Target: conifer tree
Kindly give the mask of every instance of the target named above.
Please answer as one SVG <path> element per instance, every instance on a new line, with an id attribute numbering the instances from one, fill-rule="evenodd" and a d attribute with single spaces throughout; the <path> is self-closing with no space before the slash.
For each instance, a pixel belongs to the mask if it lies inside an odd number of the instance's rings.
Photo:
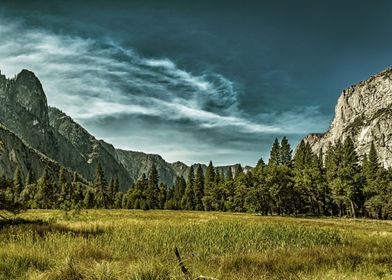
<path id="1" fill-rule="evenodd" d="M 115 200 L 114 207 L 116 209 L 121 209 L 122 207 L 122 203 L 124 195 L 124 193 L 122 192 L 117 192 L 115 196 Z"/>
<path id="2" fill-rule="evenodd" d="M 33 172 L 30 170 L 29 170 L 26 176 L 25 182 L 25 186 L 32 184 L 36 181 L 35 180 Z"/>
<path id="3" fill-rule="evenodd" d="M 262 157 L 261 156 L 257 163 L 256 168 L 261 168 L 265 166 L 265 163 Z"/>
<path id="4" fill-rule="evenodd" d="M 348 202 L 351 216 L 356 217 L 358 212 L 361 208 L 363 203 L 362 198 L 363 184 L 361 180 L 360 173 L 360 167 L 358 163 L 358 157 L 352 139 L 348 137 L 344 142 L 342 167 L 340 173 L 343 183 L 345 186 L 345 195 Z"/>
<path id="5" fill-rule="evenodd" d="M 60 193 L 58 195 L 58 206 L 59 206 L 65 210 L 69 210 L 70 206 L 70 190 L 67 183 L 65 175 L 64 169 L 62 166 L 59 171 L 59 175 L 57 184 L 60 189 Z"/>
<path id="6" fill-rule="evenodd" d="M 118 193 L 120 189 L 120 185 L 118 177 L 116 177 L 114 183 L 114 188 L 113 192 L 114 194 Z"/>
<path id="7" fill-rule="evenodd" d="M 233 180 L 233 176 L 232 169 L 233 168 L 229 167 L 227 173 L 226 181 L 230 181 Z"/>
<path id="8" fill-rule="evenodd" d="M 186 187 L 184 195 L 182 201 L 182 209 L 190 210 L 194 210 L 195 208 L 194 185 L 195 177 L 194 170 L 193 166 L 190 166 L 190 167 L 186 184 Z"/>
<path id="9" fill-rule="evenodd" d="M 43 209 L 47 209 L 51 208 L 52 200 L 51 202 L 52 194 L 52 186 L 48 171 L 46 167 L 45 167 L 42 175 L 38 181 L 37 188 L 37 192 L 35 196 L 36 205 L 40 208 Z"/>
<path id="10" fill-rule="evenodd" d="M 208 211 L 213 210 L 216 208 L 217 203 L 216 199 L 217 197 L 217 187 L 220 181 L 219 175 L 219 171 L 217 171 L 214 167 L 212 163 L 212 161 L 210 161 L 206 171 L 205 182 L 205 186 L 204 195 L 202 199 L 203 206 L 204 210 Z"/>
<path id="11" fill-rule="evenodd" d="M 196 170 L 196 172 L 194 184 L 194 188 L 195 206 L 195 210 L 203 210 L 203 204 L 202 199 L 204 195 L 204 176 L 202 166 L 199 164 Z"/>
<path id="12" fill-rule="evenodd" d="M 116 200 L 116 196 L 119 191 L 120 187 L 119 183 L 119 179 L 116 177 L 113 181 L 109 188 L 109 196 L 111 207 L 111 208 L 115 208 Z"/>
<path id="13" fill-rule="evenodd" d="M 79 209 L 83 207 L 84 194 L 83 192 L 82 185 L 78 180 L 78 176 L 76 172 L 74 172 L 73 175 L 72 183 L 71 184 L 70 195 L 71 207 L 74 209 Z"/>
<path id="14" fill-rule="evenodd" d="M 243 175 L 243 169 L 241 165 L 242 164 L 238 164 L 235 171 L 235 175 L 234 179 L 237 179 L 242 173 Z"/>
<path id="15" fill-rule="evenodd" d="M 382 216 L 382 204 L 387 204 L 382 202 L 384 198 L 388 196 L 385 193 L 386 185 L 389 185 L 386 181 L 386 173 L 381 166 L 379 162 L 377 153 L 373 141 L 369 151 L 369 155 L 365 154 L 362 163 L 362 171 L 364 179 L 364 194 L 366 201 L 365 205 L 369 212 L 372 217 L 378 218 Z"/>
<path id="16" fill-rule="evenodd" d="M 222 179 L 222 170 L 221 170 L 216 167 L 214 170 L 215 174 L 215 180 L 214 185 L 215 183 L 215 188 L 218 188 L 219 184 L 223 183 L 224 179 Z"/>
<path id="17" fill-rule="evenodd" d="M 365 154 L 362 166 L 363 166 L 363 172 L 365 176 L 368 181 L 374 180 L 376 179 L 378 175 L 378 171 L 380 170 L 380 164 L 379 162 L 377 153 L 373 142 L 372 142 L 370 147 L 369 154 L 367 155 Z"/>
<path id="18" fill-rule="evenodd" d="M 95 194 L 95 203 L 97 208 L 103 208 L 101 207 L 107 208 L 107 195 L 106 191 L 107 189 L 106 185 L 106 181 L 103 170 L 100 163 L 97 166 L 95 180 L 94 184 Z"/>
<path id="19" fill-rule="evenodd" d="M 216 181 L 216 177 L 218 177 L 215 173 L 215 169 L 212 163 L 212 161 L 210 161 L 206 171 L 205 184 L 205 195 L 213 195 L 214 191 L 215 191 Z"/>
<path id="20" fill-rule="evenodd" d="M 292 152 L 291 147 L 286 137 L 287 136 L 284 136 L 281 141 L 281 143 L 279 153 L 279 164 L 289 166 L 291 165 L 292 157 Z"/>
<path id="21" fill-rule="evenodd" d="M 343 152 L 343 146 L 340 140 L 336 144 L 328 148 L 326 155 L 325 161 L 326 175 L 327 182 L 331 191 L 331 197 L 334 204 L 333 213 L 341 216 L 345 214 L 344 205 L 345 199 L 344 192 L 344 188 L 340 175 L 339 177 L 342 162 Z"/>
<path id="22" fill-rule="evenodd" d="M 294 156 L 294 164 L 295 168 L 301 170 L 304 168 L 305 164 L 305 143 L 302 139 L 298 146 L 296 152 Z"/>
<path id="23" fill-rule="evenodd" d="M 85 208 L 90 209 L 94 208 L 96 205 L 95 192 L 91 189 L 87 189 L 85 194 L 84 197 L 83 203 L 84 203 Z"/>
<path id="24" fill-rule="evenodd" d="M 25 180 L 25 184 L 21 194 L 20 197 L 21 202 L 24 207 L 29 208 L 34 208 L 35 204 L 35 200 L 34 198 L 36 194 L 36 188 L 35 179 L 32 171 L 30 170 L 29 170 L 26 176 Z"/>
<path id="25" fill-rule="evenodd" d="M 270 152 L 269 165 L 279 165 L 280 161 L 280 146 L 279 142 L 277 138 L 275 138 Z"/>
<path id="26" fill-rule="evenodd" d="M 146 199 L 147 207 L 150 209 L 155 209 L 159 208 L 159 203 L 158 198 L 160 190 L 159 189 L 159 177 L 158 172 L 155 165 L 152 165 L 152 166 L 149 173 L 148 182 L 148 186 L 146 192 Z"/>
<path id="27" fill-rule="evenodd" d="M 158 204 L 157 208 L 162 209 L 164 209 L 164 206 L 167 199 L 167 187 L 164 183 L 160 183 L 159 187 L 158 200 Z"/>
<path id="28" fill-rule="evenodd" d="M 176 179 L 173 194 L 174 201 L 175 205 L 174 207 L 177 209 L 181 209 L 181 202 L 183 197 L 185 193 L 186 186 L 186 182 L 184 178 L 181 176 L 177 176 Z"/>
<path id="29" fill-rule="evenodd" d="M 14 203 L 19 204 L 20 202 L 20 197 L 23 187 L 22 181 L 21 174 L 19 167 L 17 167 L 14 174 L 13 183 L 13 193 Z"/>

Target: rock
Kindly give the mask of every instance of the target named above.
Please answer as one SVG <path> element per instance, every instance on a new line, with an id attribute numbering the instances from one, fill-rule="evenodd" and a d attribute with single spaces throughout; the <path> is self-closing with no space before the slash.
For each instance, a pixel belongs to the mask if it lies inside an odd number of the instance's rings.
<path id="1" fill-rule="evenodd" d="M 371 143 L 374 142 L 381 163 L 387 168 L 392 166 L 392 68 L 389 68 L 370 78 L 346 89 L 341 94 L 335 108 L 335 116 L 329 129 L 326 133 L 320 134 L 311 134 L 305 137 L 304 141 L 309 143 L 315 153 L 319 153 L 321 149 L 325 155 L 328 148 L 333 145 L 338 141 L 344 141 L 348 136 L 353 139 L 357 151 L 360 157 L 369 152 Z"/>
<path id="2" fill-rule="evenodd" d="M 45 155 L 34 149 L 24 142 L 16 135 L 0 123 L 0 176 L 3 176 L 7 178 L 12 178 L 16 168 L 18 166 L 24 179 L 31 170 L 37 179 L 43 172 L 44 168 L 48 169 L 49 174 L 53 177 L 57 176 L 61 165 L 57 162 L 49 158 Z M 70 169 L 65 169 L 65 175 L 71 180 L 73 173 Z M 82 176 L 78 176 L 83 180 Z"/>

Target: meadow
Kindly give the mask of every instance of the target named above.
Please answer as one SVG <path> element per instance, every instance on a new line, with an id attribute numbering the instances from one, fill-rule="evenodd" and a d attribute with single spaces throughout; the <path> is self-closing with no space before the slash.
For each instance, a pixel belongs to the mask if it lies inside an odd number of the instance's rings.
<path id="1" fill-rule="evenodd" d="M 129 279 L 133 280 L 162 279 L 186 279 L 178 263 L 173 249 L 178 248 L 184 262 L 191 274 L 187 279 L 195 279 L 201 275 L 218 279 L 392 279 L 392 222 L 376 220 L 332 218 L 299 218 L 216 212 L 118 210 L 84 210 L 78 213 L 55 210 L 30 210 L 19 215 L 13 222 L 0 222 L 0 279 Z"/>

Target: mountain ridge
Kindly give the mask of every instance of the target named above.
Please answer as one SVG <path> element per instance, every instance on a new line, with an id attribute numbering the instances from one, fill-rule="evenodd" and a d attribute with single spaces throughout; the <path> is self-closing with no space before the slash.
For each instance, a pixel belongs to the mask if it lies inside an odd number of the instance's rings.
<path id="1" fill-rule="evenodd" d="M 13 78 L 9 79 L 0 73 L 0 100 L 3 105 L 0 109 L 0 122 L 21 141 L 26 144 L 24 149 L 32 148 L 60 166 L 64 166 L 71 171 L 75 171 L 87 180 L 93 181 L 97 165 L 101 165 L 108 180 L 115 177 L 119 179 L 122 191 L 128 188 L 154 165 L 156 166 L 160 177 L 160 181 L 169 185 L 173 185 L 177 176 L 187 176 L 190 167 L 181 162 L 170 163 L 166 161 L 159 155 L 133 151 L 128 151 L 116 148 L 111 144 L 97 138 L 91 134 L 79 124 L 59 109 L 48 105 L 46 96 L 41 83 L 33 72 L 24 69 Z M 31 166 L 38 175 L 46 163 L 42 162 L 39 166 Z M 217 168 L 226 172 L 231 167 L 233 172 L 238 164 Z M 3 176 L 12 177 L 11 171 L 0 166 L 3 170 Z M 201 167 L 205 170 L 207 166 L 203 163 Z M 26 171 L 24 167 L 22 175 L 26 176 Z M 252 167 L 245 167 L 246 171 Z"/>

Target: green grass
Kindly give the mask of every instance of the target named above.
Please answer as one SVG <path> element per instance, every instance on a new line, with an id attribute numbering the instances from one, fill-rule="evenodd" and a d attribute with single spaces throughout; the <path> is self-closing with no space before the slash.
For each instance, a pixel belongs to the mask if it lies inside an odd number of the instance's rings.
<path id="1" fill-rule="evenodd" d="M 0 279 L 184 279 L 174 253 L 174 248 L 178 247 L 184 261 L 194 277 L 202 275 L 223 279 L 392 279 L 392 222 L 360 219 L 310 219 L 300 218 L 266 217 L 248 214 L 168 211 L 100 210 L 91 210 L 72 215 L 59 211 L 49 211 L 37 210 L 21 214 L 18 220 L 11 224 L 0 224 Z"/>

